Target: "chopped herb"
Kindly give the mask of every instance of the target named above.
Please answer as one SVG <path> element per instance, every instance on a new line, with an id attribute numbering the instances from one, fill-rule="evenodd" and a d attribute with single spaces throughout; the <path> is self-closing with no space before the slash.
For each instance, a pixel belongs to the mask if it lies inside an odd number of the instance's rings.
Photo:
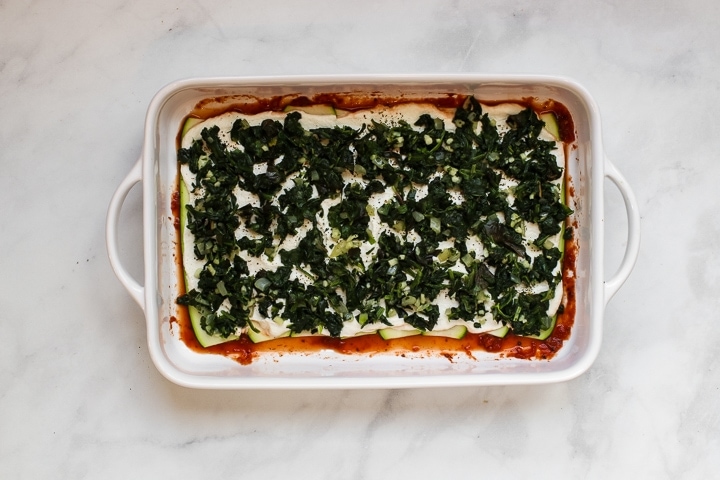
<path id="1" fill-rule="evenodd" d="M 493 319 L 521 335 L 534 335 L 553 324 L 547 310 L 561 277 L 558 267 L 562 257 L 556 239 L 571 210 L 561 202 L 562 167 L 553 152 L 557 145 L 539 137 L 544 124 L 531 108 L 507 117 L 507 130 L 502 134 L 475 98 L 469 96 L 453 115 L 451 128 L 441 119 L 424 113 L 413 122 L 382 123 L 374 120 L 358 129 L 347 127 L 305 129 L 300 112 L 287 113 L 283 122 L 267 119 L 253 126 L 244 117 L 233 123 L 227 143 L 217 126 L 207 127 L 189 147 L 178 149 L 178 161 L 192 173 L 195 201 L 187 206 L 187 227 L 194 238 L 193 253 L 203 264 L 195 285 L 177 303 L 195 307 L 202 313 L 202 326 L 208 333 L 226 337 L 255 326 L 256 315 L 279 322 L 293 333 L 311 332 L 340 336 L 345 322 L 357 321 L 361 325 L 389 325 L 396 316 L 419 331 L 433 330 L 442 315 L 476 328 Z M 273 263 L 278 256 L 282 265 L 250 273 L 249 260 Z M 442 293 L 455 301 L 447 312 L 440 312 L 436 301 Z M 372 206 L 371 197 L 391 191 L 393 195 L 380 206 Z M 239 206 L 237 191 L 252 195 L 257 200 Z M 529 224 L 537 225 L 538 236 L 530 243 L 525 233 Z M 374 221 L 383 227 L 378 235 L 370 228 Z"/>

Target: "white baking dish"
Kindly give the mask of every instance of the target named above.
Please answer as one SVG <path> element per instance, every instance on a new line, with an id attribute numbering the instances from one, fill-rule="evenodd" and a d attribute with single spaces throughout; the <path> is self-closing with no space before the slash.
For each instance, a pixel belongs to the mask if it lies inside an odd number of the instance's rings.
<path id="1" fill-rule="evenodd" d="M 230 389 L 267 388 L 387 388 L 479 385 L 537 384 L 565 381 L 584 373 L 596 358 L 601 344 L 604 307 L 630 274 L 638 254 L 640 239 L 638 207 L 632 191 L 621 174 L 604 156 L 601 138 L 601 122 L 597 106 L 584 89 L 568 79 L 540 76 L 414 75 L 410 76 L 338 76 L 193 79 L 175 82 L 161 89 L 150 103 L 146 118 L 144 144 L 140 158 L 114 194 L 110 204 L 106 228 L 108 253 L 112 266 L 121 282 L 145 312 L 149 350 L 158 370 L 171 381 L 188 387 Z M 178 279 L 174 256 L 175 232 L 170 200 L 177 181 L 176 138 L 183 119 L 200 100 L 227 95 L 250 95 L 268 97 L 295 93 L 308 96 L 343 92 L 380 92 L 384 95 L 429 96 L 446 93 L 472 94 L 482 101 L 508 100 L 532 97 L 541 101 L 551 99 L 564 104 L 573 117 L 576 139 L 569 151 L 568 170 L 574 188 L 575 232 L 579 247 L 576 269 L 577 312 L 571 337 L 552 360 L 522 360 L 478 352 L 475 359 L 457 356 L 452 363 L 442 356 L 402 357 L 391 355 L 342 355 L 331 351 L 308 354 L 263 355 L 250 365 L 242 365 L 223 356 L 197 353 L 185 347 L 170 319 L 175 314 Z M 124 199 L 131 187 L 142 181 L 144 246 L 144 285 L 134 279 L 120 263 L 117 242 L 118 220 Z M 603 198 L 604 178 L 610 179 L 619 189 L 625 201 L 628 219 L 628 244 L 620 269 L 607 281 L 603 269 Z"/>

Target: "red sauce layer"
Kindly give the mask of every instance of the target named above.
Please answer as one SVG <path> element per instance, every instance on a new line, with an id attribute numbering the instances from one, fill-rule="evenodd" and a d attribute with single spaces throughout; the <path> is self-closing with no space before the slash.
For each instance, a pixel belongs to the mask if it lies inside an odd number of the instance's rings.
<path id="1" fill-rule="evenodd" d="M 440 96 L 422 98 L 392 97 L 383 96 L 379 93 L 334 93 L 309 96 L 292 94 L 267 98 L 260 98 L 247 95 L 239 96 L 223 96 L 208 98 L 199 102 L 185 118 L 208 119 L 229 112 L 237 112 L 250 115 L 268 111 L 281 111 L 290 106 L 331 105 L 337 109 L 352 111 L 372 108 L 379 105 L 391 106 L 407 103 L 429 103 L 441 108 L 456 108 L 462 105 L 468 96 L 450 93 Z M 550 112 L 556 114 L 559 130 L 562 142 L 569 143 L 575 140 L 575 129 L 572 117 L 566 106 L 553 100 L 541 101 L 531 96 L 517 99 L 508 99 L 500 101 L 478 101 L 487 105 L 496 105 L 504 103 L 516 103 L 533 109 L 539 114 Z M 177 145 L 180 146 L 181 127 L 177 137 Z"/>
<path id="2" fill-rule="evenodd" d="M 384 341 L 377 333 L 346 339 L 318 336 L 282 338 L 254 344 L 245 334 L 236 340 L 209 347 L 203 347 L 196 338 L 186 307 L 178 305 L 176 314 L 170 320 L 178 325 L 181 339 L 191 350 L 199 353 L 221 355 L 246 365 L 263 354 L 292 355 L 306 355 L 329 350 L 348 355 L 365 355 L 388 354 L 403 356 L 412 351 L 413 355 L 442 356 L 453 362 L 455 355 L 465 355 L 474 359 L 473 352 L 482 351 L 496 353 L 500 356 L 527 359 L 547 360 L 553 357 L 570 337 L 576 311 L 575 286 L 575 270 L 578 248 L 576 240 L 566 240 L 562 267 L 564 288 L 563 311 L 559 313 L 553 332 L 545 341 L 509 334 L 502 339 L 489 334 L 468 333 L 461 339 L 420 335 Z M 250 97 L 215 97 L 200 101 L 187 117 L 206 119 L 231 111 L 253 114 L 265 111 L 282 111 L 288 106 L 306 106 L 316 104 L 330 104 L 339 109 L 356 110 L 373 107 L 379 104 L 390 105 L 414 102 L 429 103 L 441 108 L 457 108 L 468 98 L 463 95 L 449 94 L 445 96 L 419 99 L 389 98 L 368 94 L 363 96 L 340 94 L 328 94 L 309 97 L 290 95 L 265 99 Z M 557 118 L 562 140 L 567 144 L 575 140 L 574 125 L 568 109 L 560 103 L 550 100 L 541 103 L 532 98 L 492 102 L 479 102 L 488 104 L 515 103 L 531 107 L 538 113 L 553 112 Z M 175 249 L 177 273 L 180 285 L 178 295 L 185 294 L 182 270 L 180 244 Z M 176 238 L 180 238 L 179 225 L 179 194 L 175 191 L 171 203 L 176 230 Z M 573 197 L 572 185 L 567 184 L 567 197 Z M 181 140 L 178 132 L 178 146 Z"/>

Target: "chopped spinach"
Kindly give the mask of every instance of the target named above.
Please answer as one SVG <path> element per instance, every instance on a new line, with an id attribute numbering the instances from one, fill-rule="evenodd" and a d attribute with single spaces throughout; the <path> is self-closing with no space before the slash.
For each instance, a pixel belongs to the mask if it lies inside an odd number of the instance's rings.
<path id="1" fill-rule="evenodd" d="M 227 337 L 244 328 L 254 328 L 253 315 L 281 319 L 292 333 L 323 332 L 340 337 L 345 322 L 391 325 L 395 317 L 420 330 L 433 330 L 441 315 L 479 327 L 491 316 L 522 335 L 535 335 L 552 324 L 547 311 L 560 277 L 561 252 L 548 239 L 558 234 L 571 210 L 562 202 L 559 182 L 564 172 L 554 156 L 555 143 L 539 138 L 544 123 L 529 108 L 507 118 L 508 131 L 501 133 L 476 99 L 470 96 L 456 110 L 449 130 L 443 120 L 424 113 L 413 122 L 382 123 L 374 120 L 358 129 L 347 127 L 304 129 L 299 111 L 286 114 L 283 122 L 267 119 L 253 126 L 244 117 L 234 122 L 226 143 L 217 126 L 205 128 L 189 148 L 178 149 L 178 163 L 187 165 L 196 180 L 190 188 L 198 198 L 186 208 L 195 257 L 203 262 L 196 286 L 177 299 L 180 304 L 193 306 L 202 313 L 202 327 L 209 333 Z M 279 256 L 282 266 L 250 274 L 249 259 L 272 261 Z M 443 292 L 458 304 L 441 313 L 435 299 Z M 378 208 L 371 207 L 370 198 L 392 190 L 392 196 Z M 237 190 L 255 195 L 258 201 L 238 206 Z M 370 220 L 376 217 L 385 228 L 376 239 L 370 231 Z M 528 224 L 537 225 L 538 237 L 529 245 L 524 232 Z M 299 236 L 301 227 L 305 232 L 293 248 L 284 246 L 287 238 Z M 324 239 L 330 235 L 334 246 L 330 252 Z M 468 247 L 470 240 L 483 246 L 480 250 Z M 331 231 L 321 231 L 321 219 L 329 225 Z M 538 294 L 533 288 L 541 283 L 547 287 Z M 503 187 L 503 177 L 513 184 Z"/>

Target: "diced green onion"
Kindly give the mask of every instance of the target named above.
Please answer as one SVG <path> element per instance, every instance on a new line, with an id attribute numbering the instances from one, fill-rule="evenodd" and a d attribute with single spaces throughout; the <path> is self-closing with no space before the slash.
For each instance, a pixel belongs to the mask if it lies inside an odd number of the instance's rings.
<path id="1" fill-rule="evenodd" d="M 417 301 L 416 297 L 412 296 L 407 296 L 409 297 L 404 297 L 401 302 L 401 306 L 406 306 L 415 305 Z"/>
<path id="2" fill-rule="evenodd" d="M 441 231 L 441 222 L 439 218 L 435 217 L 431 217 L 430 220 L 430 227 L 435 233 L 439 234 Z"/>
<path id="3" fill-rule="evenodd" d="M 447 248 L 442 251 L 438 256 L 438 261 L 442 263 L 449 262 L 453 263 L 457 261 L 460 257 L 460 253 L 457 249 L 451 248 Z"/>
<path id="4" fill-rule="evenodd" d="M 474 258 L 468 253 L 461 257 L 461 260 L 466 267 L 470 267 L 474 262 Z"/>
<path id="5" fill-rule="evenodd" d="M 268 279 L 263 277 L 258 279 L 257 279 L 254 284 L 255 287 L 259 290 L 263 292 L 267 290 L 267 288 L 273 283 Z"/>

